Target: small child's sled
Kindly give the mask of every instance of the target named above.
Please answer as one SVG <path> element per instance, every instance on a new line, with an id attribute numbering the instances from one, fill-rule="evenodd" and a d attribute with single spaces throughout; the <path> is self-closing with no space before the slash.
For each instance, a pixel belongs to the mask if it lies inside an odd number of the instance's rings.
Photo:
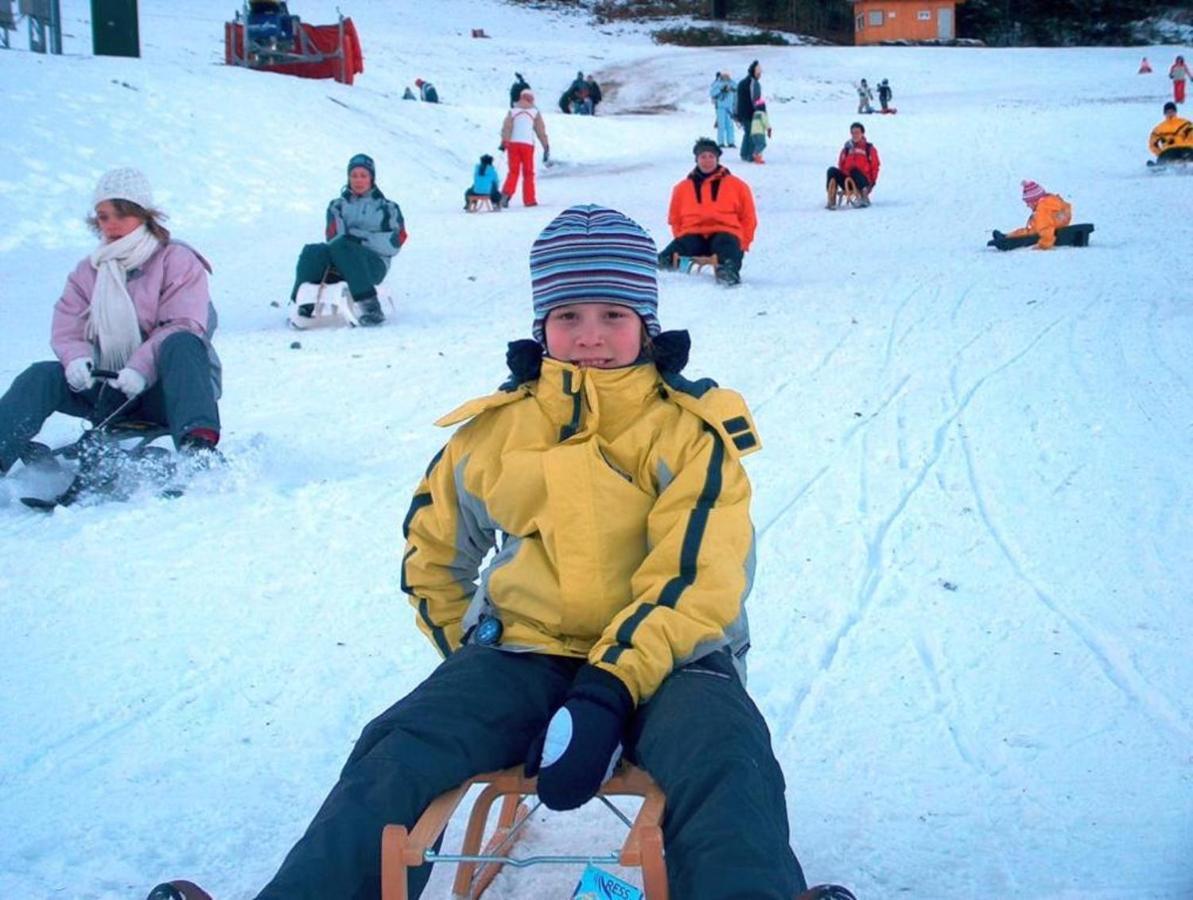
<path id="1" fill-rule="evenodd" d="M 1082 223 L 1061 227 L 1056 230 L 1056 246 L 1085 247 L 1089 245 L 1089 235 L 1096 229 L 1092 223 Z M 995 232 L 991 240 L 987 241 L 987 246 L 996 248 L 1001 251 L 1006 251 L 1035 245 L 1040 237 L 1034 234 L 1016 237 L 1011 237 L 1004 235 L 1000 232 Z"/>
<path id="2" fill-rule="evenodd" d="M 305 284 L 301 285 L 290 307 L 288 319 L 291 326 L 300 330 L 344 326 L 355 327 L 360 324 L 354 303 L 346 281 L 337 283 Z"/>
<path id="3" fill-rule="evenodd" d="M 641 868 L 647 900 L 668 900 L 668 887 L 663 855 L 661 820 L 666 798 L 646 772 L 624 762 L 597 795 L 630 829 L 620 850 L 603 855 L 589 852 L 581 855 L 514 858 L 508 854 L 532 811 L 524 802 L 535 794 L 537 779 L 525 777 L 521 766 L 473 778 L 434 800 L 411 830 L 399 825 L 386 825 L 382 835 L 382 900 L 407 900 L 407 870 L 431 862 L 453 862 L 458 864 L 451 897 L 479 899 L 506 863 L 520 868 L 545 863 L 602 864 Z M 469 814 L 462 850 L 459 854 L 438 853 L 433 849 L 443 834 L 455 810 L 473 785 L 485 785 Z M 611 805 L 607 797 L 629 795 L 643 798 L 643 804 L 632 822 Z M 491 806 L 499 796 L 503 799 L 494 833 L 482 844 Z"/>
<path id="4" fill-rule="evenodd" d="M 294 329 L 303 330 L 338 327 L 356 327 L 360 325 L 358 304 L 353 300 L 347 282 L 340 281 L 332 283 L 310 283 L 301 285 L 294 300 L 289 307 L 288 322 Z M 394 308 L 392 297 L 383 287 L 378 287 L 378 301 L 388 304 L 392 312 Z"/>
<path id="5" fill-rule="evenodd" d="M 467 205 L 466 212 L 473 213 L 486 211 L 489 212 L 494 212 L 500 209 L 499 205 L 495 207 L 490 197 L 485 194 L 479 194 L 467 193 L 466 198 Z"/>
<path id="6" fill-rule="evenodd" d="M 688 274 L 701 274 L 705 267 L 709 267 L 715 275 L 718 264 L 717 254 L 685 256 L 678 253 L 672 253 L 672 267 L 676 270 Z"/>

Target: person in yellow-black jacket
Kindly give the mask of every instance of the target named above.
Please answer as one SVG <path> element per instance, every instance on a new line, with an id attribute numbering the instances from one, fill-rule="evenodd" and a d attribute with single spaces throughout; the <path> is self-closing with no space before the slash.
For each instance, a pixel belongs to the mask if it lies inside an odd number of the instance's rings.
<path id="1" fill-rule="evenodd" d="M 1026 179 L 1022 184 L 1022 197 L 1024 202 L 1032 211 L 1027 224 L 1023 227 L 1005 234 L 999 231 L 994 231 L 992 244 L 996 242 L 1013 242 L 1017 239 L 1035 238 L 1035 240 L 1022 242 L 1021 246 L 1028 246 L 1033 243 L 1039 249 L 1052 249 L 1056 243 L 1056 230 L 1070 224 L 1072 217 L 1071 205 L 1056 194 L 1049 194 L 1036 182 Z"/>
<path id="2" fill-rule="evenodd" d="M 1149 149 L 1158 159 L 1154 161 L 1149 161 L 1148 165 L 1164 164 L 1169 162 L 1193 160 L 1193 123 L 1177 115 L 1177 106 L 1173 101 L 1165 102 L 1163 109 L 1164 118 L 1152 131 L 1149 137 Z"/>
<path id="3" fill-rule="evenodd" d="M 418 625 L 445 659 L 420 686 L 366 727 L 332 793 L 261 898 L 378 896 L 380 834 L 387 822 L 411 826 L 435 797 L 479 773 L 524 764 L 549 809 L 574 809 L 594 797 L 621 752 L 648 771 L 668 795 L 664 834 L 671 897 L 711 899 L 737 897 L 790 900 L 807 887 L 790 845 L 783 780 L 763 718 L 745 691 L 742 670 L 748 639 L 743 603 L 752 583 L 754 540 L 749 511 L 750 487 L 740 459 L 760 446 L 749 411 L 739 394 L 679 375 L 688 351 L 687 332 L 659 333 L 655 246 L 648 234 L 621 213 L 596 206 L 573 206 L 547 225 L 531 250 L 535 340 L 510 344 L 511 377 L 497 393 L 465 404 L 438 422 L 459 427 L 426 469 L 403 523 L 402 589 L 409 595 Z M 426 865 L 410 874 L 410 896 L 419 897 L 429 873 Z"/>

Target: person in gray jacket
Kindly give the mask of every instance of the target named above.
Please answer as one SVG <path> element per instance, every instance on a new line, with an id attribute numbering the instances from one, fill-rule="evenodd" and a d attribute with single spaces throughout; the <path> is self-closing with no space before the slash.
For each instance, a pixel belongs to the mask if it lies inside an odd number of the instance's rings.
<path id="1" fill-rule="evenodd" d="M 364 154 L 356 154 L 348 162 L 348 182 L 341 194 L 328 205 L 325 242 L 305 245 L 297 262 L 295 283 L 290 297 L 293 303 L 301 284 L 346 281 L 357 308 L 359 324 L 366 326 L 380 325 L 385 319 L 375 288 L 385 279 L 391 261 L 408 238 L 400 206 L 385 197 L 375 184 L 375 165 L 372 158 Z M 310 315 L 314 310 L 299 308 L 300 315 Z"/>

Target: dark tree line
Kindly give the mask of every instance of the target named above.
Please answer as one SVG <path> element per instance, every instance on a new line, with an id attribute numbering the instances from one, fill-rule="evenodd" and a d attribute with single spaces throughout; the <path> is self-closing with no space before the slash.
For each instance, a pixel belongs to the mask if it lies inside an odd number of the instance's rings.
<path id="1" fill-rule="evenodd" d="M 978 39 L 992 46 L 1029 45 L 1042 46 L 1133 43 L 1131 23 L 1177 9 L 1188 9 L 1189 1 L 1161 0 L 967 0 L 957 6 L 957 32 L 960 37 Z M 850 42 L 853 28 L 852 3 L 847 0 L 708 0 L 712 17 L 751 21 L 760 25 L 778 27 L 837 42 Z"/>

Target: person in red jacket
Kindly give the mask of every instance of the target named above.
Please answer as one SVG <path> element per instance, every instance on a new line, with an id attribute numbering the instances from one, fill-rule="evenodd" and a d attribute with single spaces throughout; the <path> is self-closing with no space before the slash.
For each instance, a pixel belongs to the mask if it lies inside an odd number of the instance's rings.
<path id="1" fill-rule="evenodd" d="M 752 243 L 757 223 L 753 196 L 749 186 L 720 164 L 721 149 L 714 140 L 703 136 L 694 144 L 695 167 L 672 191 L 668 219 L 674 238 L 659 255 L 659 268 L 675 269 L 674 256 L 717 255 L 716 277 L 718 282 L 728 286 L 739 284 L 742 258 Z"/>
<path id="2" fill-rule="evenodd" d="M 828 168 L 826 175 L 827 209 L 836 209 L 839 192 L 846 190 L 846 179 L 851 179 L 858 192 L 856 204 L 863 207 L 870 206 L 870 194 L 877 182 L 881 163 L 877 148 L 866 140 L 864 125 L 855 121 L 851 126 L 851 139 L 845 143 L 839 155 L 837 166 Z"/>

